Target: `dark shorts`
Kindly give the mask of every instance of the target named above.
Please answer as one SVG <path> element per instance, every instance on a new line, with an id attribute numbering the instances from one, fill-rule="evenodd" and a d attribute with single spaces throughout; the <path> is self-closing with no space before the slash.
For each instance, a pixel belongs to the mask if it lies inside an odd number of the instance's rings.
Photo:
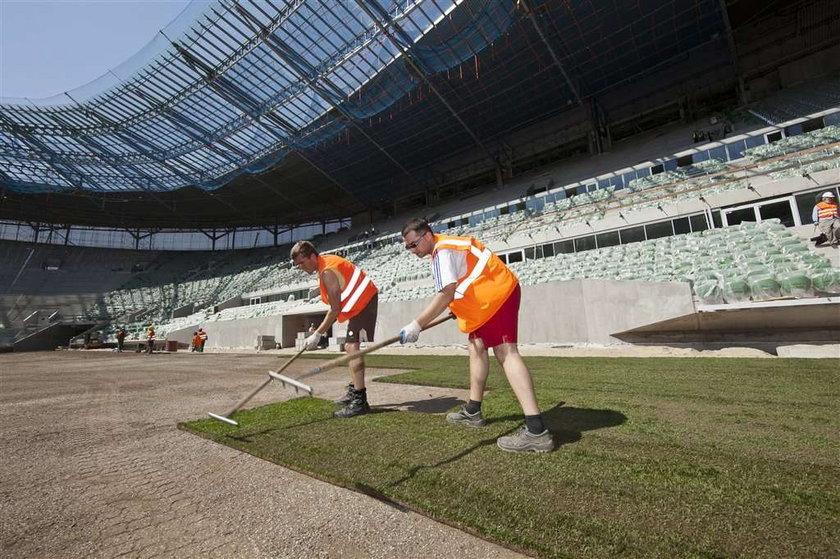
<path id="1" fill-rule="evenodd" d="M 378 303 L 378 293 L 376 293 L 366 306 L 360 313 L 349 319 L 345 341 L 347 343 L 360 343 L 359 334 L 364 330 L 364 340 L 369 342 L 374 340 L 375 329 L 377 317 Z"/>
<path id="2" fill-rule="evenodd" d="M 505 343 L 517 343 L 518 333 L 518 315 L 521 297 L 521 290 L 519 284 L 504 303 L 488 322 L 469 334 L 469 340 L 482 339 L 486 348 L 492 348 Z"/>

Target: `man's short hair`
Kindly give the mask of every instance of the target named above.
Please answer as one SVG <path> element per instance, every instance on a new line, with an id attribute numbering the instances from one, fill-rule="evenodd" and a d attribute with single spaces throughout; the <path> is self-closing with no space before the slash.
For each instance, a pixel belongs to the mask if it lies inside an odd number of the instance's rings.
<path id="1" fill-rule="evenodd" d="M 431 227 L 426 220 L 419 218 L 414 218 L 405 223 L 402 229 L 402 236 L 405 236 L 408 232 L 413 231 L 419 236 L 432 231 Z"/>
<path id="2" fill-rule="evenodd" d="M 299 241 L 292 247 L 290 255 L 291 260 L 294 261 L 298 255 L 308 258 L 313 254 L 317 256 L 319 255 L 318 251 L 312 243 L 308 241 Z"/>

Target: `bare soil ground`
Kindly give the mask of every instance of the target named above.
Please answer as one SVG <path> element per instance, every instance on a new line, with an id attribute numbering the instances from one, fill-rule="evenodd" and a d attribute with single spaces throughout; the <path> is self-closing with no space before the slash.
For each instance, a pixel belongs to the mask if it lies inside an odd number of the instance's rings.
<path id="1" fill-rule="evenodd" d="M 177 429 L 176 423 L 205 416 L 208 411 L 224 413 L 284 362 L 275 354 L 183 353 L 147 355 L 101 351 L 62 351 L 0 355 L 0 452 L 0 555 L 4 557 L 375 557 L 513 557 L 517 554 L 388 503 L 325 483 Z M 439 414 L 463 400 L 466 391 L 374 383 L 369 388 L 371 404 Z M 342 394 L 347 374 L 341 369 L 309 378 L 319 397 L 334 399 Z M 295 391 L 271 384 L 249 403 L 249 407 L 294 397 Z M 316 363 L 303 359 L 286 370 L 295 377 Z M 370 378 L 395 371 L 375 370 Z"/>

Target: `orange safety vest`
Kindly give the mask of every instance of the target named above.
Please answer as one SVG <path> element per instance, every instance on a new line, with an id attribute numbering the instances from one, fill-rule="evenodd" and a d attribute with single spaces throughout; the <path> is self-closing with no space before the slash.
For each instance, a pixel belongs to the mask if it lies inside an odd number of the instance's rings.
<path id="1" fill-rule="evenodd" d="M 817 202 L 816 206 L 818 210 L 818 221 L 829 220 L 834 218 L 838 218 L 838 205 L 835 203 L 831 203 L 822 201 L 818 203 Z"/>
<path id="2" fill-rule="evenodd" d="M 494 316 L 518 285 L 518 279 L 497 256 L 479 241 L 470 237 L 456 237 L 434 234 L 435 243 L 432 255 L 433 260 L 439 250 L 448 249 L 466 252 L 467 268 L 465 275 L 457 280 L 454 299 L 448 306 L 458 320 L 459 329 L 464 333 L 474 332 Z"/>
<path id="3" fill-rule="evenodd" d="M 147 338 L 149 341 L 154 340 L 155 340 L 156 335 L 155 330 L 151 329 L 150 328 L 147 332 Z"/>
<path id="4" fill-rule="evenodd" d="M 319 279 L 325 270 L 336 270 L 344 280 L 340 300 L 341 309 L 337 318 L 337 322 L 343 322 L 357 315 L 363 310 L 378 291 L 371 279 L 359 268 L 344 258 L 334 255 L 318 255 L 318 271 Z M 323 281 L 319 281 L 321 301 L 329 306 L 330 302 Z"/>

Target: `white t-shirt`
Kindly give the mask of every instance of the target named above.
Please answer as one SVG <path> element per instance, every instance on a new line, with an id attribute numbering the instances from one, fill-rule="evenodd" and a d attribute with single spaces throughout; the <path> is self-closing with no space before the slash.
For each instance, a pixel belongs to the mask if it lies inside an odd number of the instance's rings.
<path id="1" fill-rule="evenodd" d="M 449 249 L 441 249 L 436 252 L 431 261 L 433 275 L 435 282 L 435 288 L 436 292 L 443 290 L 443 288 L 453 283 L 457 283 L 459 279 L 466 275 L 467 270 L 466 253 L 467 252 Z"/>

